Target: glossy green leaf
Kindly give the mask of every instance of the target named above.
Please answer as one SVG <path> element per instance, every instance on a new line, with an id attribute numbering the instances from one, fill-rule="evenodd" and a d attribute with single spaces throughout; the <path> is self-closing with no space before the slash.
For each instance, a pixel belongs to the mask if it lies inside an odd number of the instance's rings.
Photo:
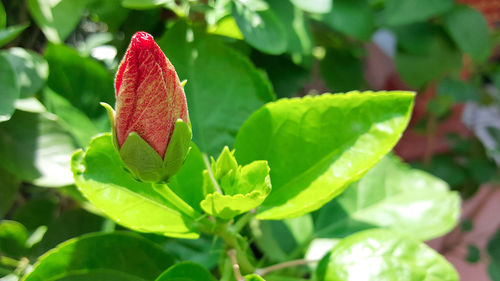
<path id="1" fill-rule="evenodd" d="M 255 10 L 245 3 L 247 1 L 234 1 L 234 4 L 232 14 L 239 28 L 245 39 L 245 41 L 253 47 L 263 52 L 271 54 L 279 54 L 284 52 L 287 47 L 287 36 L 286 31 L 282 23 L 277 18 L 272 10 Z"/>
<path id="2" fill-rule="evenodd" d="M 18 194 L 18 192 L 21 182 L 19 179 L 12 174 L 1 168 L 0 169 L 0 194 L 3 194 L 0 197 L 0 220 L 8 212 L 15 200 Z"/>
<path id="3" fill-rule="evenodd" d="M 354 89 L 361 89 L 364 80 L 363 75 L 363 66 L 361 60 L 355 56 L 350 50 L 345 50 L 330 48 L 328 48 L 325 57 L 320 62 L 320 67 L 321 75 L 325 81 L 329 89 L 333 92 L 339 92 L 348 91 Z"/>
<path id="4" fill-rule="evenodd" d="M 487 22 L 483 15 L 480 12 L 473 8 L 465 5 L 457 5 L 452 11 L 445 16 L 445 27 L 450 35 L 462 51 L 470 55 L 473 59 L 481 62 L 486 60 L 489 56 L 491 52 L 489 29 Z"/>
<path id="5" fill-rule="evenodd" d="M 291 0 L 294 5 L 305 11 L 313 13 L 325 13 L 329 12 L 332 8 L 332 4 L 333 0 Z"/>
<path id="6" fill-rule="evenodd" d="M 99 133 L 99 131 L 86 114 L 83 113 L 80 109 L 76 108 L 65 98 L 48 87 L 43 90 L 43 99 L 48 111 L 57 115 L 60 125 L 74 136 L 80 147 L 86 147 L 92 137 Z"/>
<path id="7" fill-rule="evenodd" d="M 63 43 L 68 36 L 76 27 L 84 11 L 87 0 L 60 0 L 56 1 L 44 0 L 28 0 L 28 6 L 32 16 L 49 41 L 56 43 Z"/>
<path id="8" fill-rule="evenodd" d="M 39 55 L 32 51 L 16 47 L 8 50 L 6 57 L 14 68 L 20 90 L 21 97 L 23 98 L 31 96 L 38 92 L 44 85 L 48 77 L 48 63 Z"/>
<path id="9" fill-rule="evenodd" d="M 304 14 L 304 12 L 295 6 L 288 0 L 273 0 L 268 2 L 270 10 L 275 14 L 278 20 L 284 28 L 287 40 L 287 51 L 292 54 L 296 53 L 301 54 L 310 55 L 313 47 L 313 40 L 311 31 L 308 24 L 307 18 Z"/>
<path id="10" fill-rule="evenodd" d="M 309 97 L 279 100 L 268 104 L 253 114 L 245 123 L 239 132 L 235 142 L 236 156 L 239 163 L 246 164 L 255 160 L 267 160 L 271 169 L 272 191 L 262 206 L 257 217 L 261 219 L 279 219 L 299 216 L 319 208 L 338 195 L 351 183 L 358 179 L 381 159 L 397 142 L 408 123 L 413 104 L 414 94 L 409 92 L 352 92 L 345 94 L 326 94 L 316 97 Z"/>
<path id="11" fill-rule="evenodd" d="M 394 26 L 399 25 L 403 25 L 428 20 L 426 19 L 445 13 L 454 7 L 454 0 L 441 0 L 437 1 L 433 0 L 387 0 L 385 12 L 386 23 Z"/>
<path id="12" fill-rule="evenodd" d="M 370 5 L 367 0 L 334 0 L 334 8 L 329 13 L 322 15 L 321 20 L 333 28 L 347 35 L 363 40 L 369 40 L 375 28 L 374 16 Z"/>
<path id="13" fill-rule="evenodd" d="M 448 281 L 458 281 L 458 275 L 452 265 L 447 262 L 445 258 L 426 245 L 410 238 L 382 229 L 376 229 L 357 233 L 340 241 L 322 261 L 318 268 L 317 281 L 347 281 L 351 280 L 362 281 L 376 280 L 385 281 L 397 281 L 401 280 L 414 281 L 431 281 L 435 280 Z"/>
<path id="14" fill-rule="evenodd" d="M 23 278 L 24 281 L 32 281 L 59 280 L 54 277 L 62 278 L 68 275 L 97 272 L 104 270 L 132 275 L 134 277 L 146 280 L 152 280 L 158 276 L 164 269 L 174 264 L 174 258 L 168 253 L 159 248 L 159 247 L 146 239 L 132 233 L 118 232 L 115 233 L 86 235 L 73 239 L 67 241 L 61 244 L 41 257 L 35 265 L 32 272 Z"/>
<path id="15" fill-rule="evenodd" d="M 48 81 L 48 86 L 54 91 L 66 99 L 75 107 L 80 110 L 85 114 L 93 121 L 97 121 L 104 122 L 108 126 L 105 109 L 104 111 L 99 102 L 105 102 L 111 105 L 115 101 L 113 85 L 113 78 L 103 65 L 92 59 L 80 56 L 77 51 L 64 45 L 57 45 L 49 44 L 45 52 L 45 58 L 49 64 L 50 71 Z M 108 130 L 109 126 L 104 129 Z M 100 127 L 96 125 L 100 130 Z"/>
<path id="16" fill-rule="evenodd" d="M 0 47 L 2 47 L 6 44 L 10 42 L 20 35 L 29 25 L 30 24 L 22 24 L 20 25 L 10 26 L 5 29 L 0 29 Z"/>
<path id="17" fill-rule="evenodd" d="M 396 35 L 398 43 L 398 49 L 395 57 L 395 61 L 398 72 L 405 82 L 413 87 L 420 88 L 425 87 L 428 83 L 438 80 L 448 74 L 455 74 L 459 72 L 462 66 L 462 55 L 454 45 L 448 38 L 443 30 L 439 26 L 428 24 L 415 24 L 396 29 Z"/>
<path id="18" fill-rule="evenodd" d="M 15 69 L 11 65 L 8 60 L 6 54 L 0 52 L 0 71 L 3 75 L 0 75 L 0 86 L 2 89 L 2 93 L 0 96 L 0 122 L 5 121 L 10 119 L 15 109 L 14 104 L 16 100 L 20 95 L 20 89 L 16 77 Z"/>
<path id="19" fill-rule="evenodd" d="M 157 42 L 170 60 L 175 66 L 181 80 L 188 79 L 185 89 L 193 133 L 193 141 L 199 146 L 200 150 L 211 155 L 216 155 L 224 145 L 231 145 L 237 132 L 244 121 L 254 111 L 266 102 L 275 99 L 269 83 L 247 58 L 223 44 L 215 38 L 201 34 L 195 33 L 194 43 L 187 42 L 188 28 L 184 22 L 178 22 L 161 38 Z M 220 72 L 231 73 L 231 80 Z"/>
<path id="20" fill-rule="evenodd" d="M 157 7 L 159 7 L 166 4 L 167 3 L 172 2 L 172 0 L 122 0 L 122 5 L 127 8 L 136 9 L 149 9 Z"/>
<path id="21" fill-rule="evenodd" d="M 323 237 L 342 237 L 347 234 L 369 227 L 386 227 L 398 232 L 406 234 L 420 240 L 429 240 L 443 235 L 455 227 L 458 222 L 460 211 L 460 196 L 455 192 L 451 192 L 446 182 L 423 171 L 410 168 L 392 155 L 388 155 L 383 159 L 360 180 L 347 189 L 344 193 L 321 209 L 316 220 L 316 236 Z"/>
<path id="22" fill-rule="evenodd" d="M 96 137 L 92 140 L 87 151 L 78 151 L 73 155 L 72 168 L 76 183 L 80 190 L 90 202 L 100 209 L 108 216 L 122 225 L 140 232 L 152 232 L 168 236 L 192 238 L 199 236 L 193 228 L 194 218 L 180 211 L 174 204 L 170 202 L 164 190 L 154 188 L 153 184 L 137 181 L 131 174 L 127 172 L 112 142 L 110 133 Z"/>
<path id="23" fill-rule="evenodd" d="M 7 220 L 2 220 L 0 223 L 0 254 L 8 256 L 12 258 L 19 258 L 23 256 L 26 250 L 26 242 L 28 238 L 28 233 L 25 227 L 21 224 L 19 222 Z"/>
<path id="24" fill-rule="evenodd" d="M 197 281 L 201 280 L 208 281 L 216 281 L 216 280 L 207 269 L 200 265 L 192 262 L 182 262 L 174 265 L 169 268 L 156 279 L 156 281 Z"/>
<path id="25" fill-rule="evenodd" d="M 0 123 L 0 159 L 4 159 L 0 164 L 5 169 L 19 178 L 23 180 L 32 182 L 38 186 L 57 187 L 67 185 L 73 183 L 71 172 L 69 168 L 71 155 L 75 148 L 74 141 L 72 137 L 64 130 L 61 127 L 53 115 L 45 113 L 33 113 L 21 111 L 16 111 L 12 118 L 7 122 Z"/>

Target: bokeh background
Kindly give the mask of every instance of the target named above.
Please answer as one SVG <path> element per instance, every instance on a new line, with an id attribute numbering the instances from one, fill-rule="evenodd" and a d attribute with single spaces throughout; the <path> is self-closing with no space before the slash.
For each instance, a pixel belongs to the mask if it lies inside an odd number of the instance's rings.
<path id="1" fill-rule="evenodd" d="M 180 0 L 1 0 L 0 13 L 0 216 L 18 223 L 0 230 L 0 241 L 11 246 L 0 250 L 15 257 L 20 250 L 8 241 L 30 238 L 30 257 L 36 257 L 60 242 L 83 233 L 114 228 L 113 224 L 94 214 L 74 186 L 69 164 L 69 156 L 77 147 L 85 147 L 93 135 L 110 130 L 107 117 L 99 102 L 114 103 L 113 81 L 114 73 L 132 34 L 140 30 L 150 32 L 176 67 L 181 80 L 188 79 L 187 94 L 192 118 L 200 120 L 194 127 L 195 141 L 206 152 L 216 155 L 223 144 L 231 144 L 240 125 L 250 114 L 275 95 L 280 98 L 357 90 L 412 90 L 418 93 L 411 124 L 394 151 L 408 163 L 442 178 L 464 198 L 461 223 L 453 232 L 428 243 L 455 265 L 463 280 L 500 280 L 500 175 L 500 0 Z M 200 242 L 177 251 L 210 246 Z M 1 268 L 0 276 L 12 272 L 16 268 Z M 232 107 L 236 112 L 223 109 Z"/>

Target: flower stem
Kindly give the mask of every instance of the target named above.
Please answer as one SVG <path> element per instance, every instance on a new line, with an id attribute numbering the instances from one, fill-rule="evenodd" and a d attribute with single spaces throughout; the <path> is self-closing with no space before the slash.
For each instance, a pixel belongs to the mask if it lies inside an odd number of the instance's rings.
<path id="1" fill-rule="evenodd" d="M 263 276 L 272 272 L 278 270 L 290 267 L 292 267 L 300 265 L 305 265 L 311 263 L 315 263 L 319 261 L 320 260 L 297 259 L 299 260 L 294 260 L 281 263 L 273 265 L 268 267 L 257 269 L 256 268 L 255 273 L 261 276 Z"/>
<path id="2" fill-rule="evenodd" d="M 237 259 L 237 253 L 235 249 L 231 249 L 227 251 L 227 254 L 231 261 L 232 267 L 234 274 L 235 279 L 238 281 L 245 281 L 245 279 L 241 274 L 239 266 Z"/>
<path id="3" fill-rule="evenodd" d="M 218 229 L 215 233 L 222 238 L 227 246 L 228 251 L 233 250 L 237 253 L 235 255 L 237 263 L 239 267 L 243 273 L 248 274 L 253 272 L 255 268 L 250 258 L 251 252 L 250 254 L 248 243 L 236 232 L 235 232 L 225 224 L 223 225 L 219 225 Z"/>

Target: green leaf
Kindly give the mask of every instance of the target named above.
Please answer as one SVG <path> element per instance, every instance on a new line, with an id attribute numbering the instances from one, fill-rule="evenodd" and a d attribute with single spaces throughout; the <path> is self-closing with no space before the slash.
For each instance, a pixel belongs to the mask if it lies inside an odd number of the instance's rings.
<path id="1" fill-rule="evenodd" d="M 39 281 L 52 280 L 75 274 L 99 272 L 103 270 L 110 272 L 114 272 L 128 274 L 134 277 L 146 280 L 152 280 L 158 276 L 164 269 L 174 264 L 174 258 L 168 253 L 164 251 L 150 241 L 132 233 L 117 232 L 115 233 L 86 235 L 73 239 L 67 241 L 61 244 L 41 257 L 35 265 L 32 272 L 23 278 L 23 281 Z"/>
<path id="2" fill-rule="evenodd" d="M 8 172 L 1 168 L 0 169 L 0 194 L 3 194 L 0 197 L 0 220 L 7 213 L 13 204 L 18 194 L 19 186 L 20 188 L 21 181 L 12 174 Z"/>
<path id="3" fill-rule="evenodd" d="M 199 264 L 208 269 L 212 269 L 216 266 L 220 259 L 221 254 L 225 254 L 224 247 L 224 242 L 220 239 L 214 241 L 213 236 L 202 236 L 200 238 L 195 240 L 191 239 L 169 239 L 164 237 L 160 237 L 166 242 L 157 241 L 157 243 L 161 243 L 162 247 L 176 256 L 179 260 L 186 261 L 190 261 Z"/>
<path id="4" fill-rule="evenodd" d="M 330 48 L 328 48 L 325 57 L 320 62 L 320 67 L 321 75 L 325 81 L 329 89 L 333 92 L 342 92 L 361 88 L 364 80 L 363 75 L 363 66 L 361 60 L 355 56 L 350 50 L 345 50 Z"/>
<path id="5" fill-rule="evenodd" d="M 174 265 L 169 268 L 156 279 L 156 281 L 197 281 L 201 280 L 208 281 L 216 281 L 216 279 L 211 275 L 209 271 L 202 266 L 198 264 L 191 262 L 182 262 Z"/>
<path id="6" fill-rule="evenodd" d="M 63 212 L 55 219 L 47 225 L 47 230 L 37 250 L 37 253 L 43 253 L 55 247 L 59 244 L 69 239 L 88 233 L 100 231 L 103 227 L 104 219 L 101 217 L 81 209 L 71 209 Z"/>
<path id="7" fill-rule="evenodd" d="M 96 22 L 97 21 L 106 23 L 109 32 L 115 32 L 119 29 L 122 24 L 126 19 L 130 12 L 130 10 L 122 6 L 121 0 L 109 0 L 105 1 L 95 0 L 91 0 L 87 7 L 90 13 L 92 18 L 97 18 Z"/>
<path id="8" fill-rule="evenodd" d="M 309 27 L 306 16 L 305 16 L 303 11 L 296 7 L 288 0 L 273 0 L 269 2 L 269 8 L 276 16 L 278 20 L 284 28 L 287 41 L 287 51 L 293 54 L 295 53 L 307 55 L 312 54 L 313 42 L 312 33 Z"/>
<path id="9" fill-rule="evenodd" d="M 387 0 L 386 3 L 385 15 L 386 23 L 391 26 L 402 25 L 424 21 L 430 18 L 446 12 L 453 8 L 454 4 L 454 0 L 441 0 L 437 1 L 431 0 Z"/>
<path id="10" fill-rule="evenodd" d="M 233 155 L 226 146 L 215 163 L 213 160 L 211 171 L 204 171 L 204 190 L 212 192 L 206 195 L 204 200 L 200 204 L 203 210 L 207 213 L 213 216 L 228 220 L 238 215 L 246 212 L 259 206 L 265 199 L 271 190 L 271 184 L 269 176 L 269 167 L 266 161 L 255 161 L 242 167 L 238 165 Z M 214 185 L 221 186 L 216 188 Z M 224 194 L 219 193 L 221 190 Z"/>
<path id="11" fill-rule="evenodd" d="M 460 80 L 449 78 L 445 78 L 439 82 L 437 92 L 438 96 L 450 97 L 454 103 L 461 102 L 474 101 L 478 101 L 480 96 L 480 92 L 479 88 L 472 84 Z"/>
<path id="12" fill-rule="evenodd" d="M 44 0 L 28 0 L 28 6 L 32 16 L 49 41 L 56 43 L 63 43 L 68 36 L 75 28 L 80 20 L 88 0 L 60 0 L 56 1 Z"/>
<path id="13" fill-rule="evenodd" d="M 492 281 L 496 281 L 500 280 L 500 262 L 494 261 L 493 261 L 489 263 L 487 270 L 490 277 Z"/>
<path id="14" fill-rule="evenodd" d="M 87 199 L 112 219 L 124 226 L 140 232 L 151 232 L 174 237 L 197 238 L 198 234 L 193 228 L 194 218 L 180 212 L 178 208 L 169 201 L 167 195 L 161 190 L 150 184 L 137 181 L 131 174 L 127 172 L 112 142 L 110 133 L 96 137 L 92 140 L 87 151 L 77 151 L 72 158 L 72 168 L 77 186 Z"/>
<path id="15" fill-rule="evenodd" d="M 285 29 L 281 22 L 276 17 L 272 10 L 254 10 L 242 1 L 234 1 L 233 4 L 232 14 L 239 28 L 245 39 L 245 41 L 253 47 L 263 52 L 271 54 L 280 54 L 287 50 L 287 37 Z"/>
<path id="16" fill-rule="evenodd" d="M 361 40 L 369 40 L 375 28 L 374 16 L 372 10 L 372 9 L 367 0 L 335 0 L 333 9 L 329 13 L 322 15 L 321 20 L 333 28 L 345 34 Z"/>
<path id="17" fill-rule="evenodd" d="M 186 42 L 188 28 L 184 22 L 178 22 L 161 38 L 157 41 L 177 70 L 180 78 L 188 80 L 185 90 L 187 98 L 193 133 L 193 141 L 199 146 L 200 150 L 211 155 L 216 155 L 224 145 L 231 145 L 237 132 L 244 121 L 254 111 L 266 102 L 275 99 L 269 83 L 247 58 L 234 50 L 224 45 L 215 38 L 201 34 L 195 33 L 194 43 Z M 216 69 L 222 69 L 226 72 L 231 74 L 231 79 L 219 73 Z"/>
<path id="18" fill-rule="evenodd" d="M 16 47 L 8 50 L 6 57 L 14 68 L 20 90 L 21 97 L 24 98 L 31 96 L 38 92 L 44 85 L 48 77 L 48 65 L 44 58 L 32 51 Z"/>
<path id="19" fill-rule="evenodd" d="M 412 169 L 403 163 L 393 155 L 388 155 L 383 159 L 360 180 L 347 189 L 344 193 L 320 210 L 315 225 L 316 229 L 315 235 L 319 237 L 342 237 L 346 234 L 352 233 L 364 228 L 373 227 L 386 227 L 396 231 L 421 240 L 429 240 L 443 235 L 455 227 L 458 222 L 460 211 L 460 197 L 458 193 L 450 191 L 447 183 L 423 171 Z"/>
<path id="20" fill-rule="evenodd" d="M 30 24 L 19 24 L 21 25 L 10 26 L 5 29 L 0 29 L 0 47 L 2 47 L 6 44 L 10 42 L 20 35 L 29 25 Z"/>
<path id="21" fill-rule="evenodd" d="M 167 3 L 172 2 L 172 0 L 122 0 L 122 5 L 127 8 L 134 9 L 141 9 L 139 10 L 146 9 L 150 9 L 162 6 L 166 4 Z"/>
<path id="22" fill-rule="evenodd" d="M 396 281 L 402 280 L 415 281 L 420 280 L 429 281 L 433 280 L 452 281 L 458 281 L 458 275 L 452 265 L 447 262 L 445 258 L 426 245 L 410 238 L 382 229 L 376 229 L 357 233 L 340 241 L 322 261 L 318 267 L 318 281 L 350 280 L 363 281 L 373 280 Z"/>
<path id="23" fill-rule="evenodd" d="M 299 66 L 292 62 L 290 58 L 286 55 L 277 56 L 267 55 L 255 52 L 256 53 L 252 53 L 252 60 L 256 65 L 256 66 L 265 70 L 267 75 L 271 81 L 274 89 L 278 97 L 291 97 L 297 94 L 309 80 L 312 72 L 306 67 Z"/>
<path id="24" fill-rule="evenodd" d="M 24 181 L 28 181 L 40 186 L 53 187 L 59 187 L 73 183 L 71 172 L 69 168 L 71 155 L 75 148 L 74 141 L 72 137 L 64 130 L 61 127 L 53 115 L 46 113 L 33 113 L 21 111 L 16 111 L 12 118 L 7 122 L 0 123 L 0 159 L 3 159 L 0 166 Z"/>
<path id="25" fill-rule="evenodd" d="M 0 29 L 4 29 L 6 25 L 6 12 L 3 4 L 0 1 Z"/>
<path id="26" fill-rule="evenodd" d="M 5 53 L 0 53 L 0 71 L 3 75 L 0 75 L 0 86 L 2 89 L 2 93 L 0 96 L 0 122 L 9 120 L 15 109 L 14 104 L 16 100 L 20 95 L 20 91 L 18 83 L 16 77 L 15 69 L 10 64 Z"/>
<path id="27" fill-rule="evenodd" d="M 94 270 L 90 272 L 77 272 L 71 273 L 62 277 L 54 279 L 50 279 L 50 281 L 83 281 L 94 280 L 117 281 L 146 281 L 145 279 L 121 272 L 111 270 L 100 269 Z"/>
<path id="28" fill-rule="evenodd" d="M 105 102 L 111 104 L 115 102 L 113 83 L 113 78 L 108 72 L 104 66 L 92 59 L 80 56 L 76 50 L 66 46 L 49 44 L 45 52 L 45 57 L 49 64 L 50 71 L 48 81 L 48 86 L 57 93 L 66 99 L 75 107 L 87 115 L 92 121 L 101 122 L 104 120 L 108 129 L 109 127 L 105 112 L 100 105 L 100 102 Z M 100 130 L 100 127 L 96 125 Z"/>
<path id="29" fill-rule="evenodd" d="M 494 234 L 492 236 L 488 242 L 487 247 L 488 254 L 489 254 L 492 259 L 498 262 L 500 262 L 500 228 L 498 228 Z"/>
<path id="30" fill-rule="evenodd" d="M 77 108 L 75 108 L 67 99 L 47 87 L 43 91 L 43 99 L 48 111 L 57 115 L 60 125 L 74 136 L 80 147 L 86 147 L 92 137 L 99 133 L 99 131 L 86 114 Z"/>
<path id="31" fill-rule="evenodd" d="M 271 169 L 271 179 L 274 188 L 260 209 L 258 219 L 279 219 L 299 216 L 317 209 L 338 195 L 351 183 L 358 179 L 381 159 L 397 142 L 408 123 L 413 105 L 414 94 L 409 92 L 351 92 L 346 94 L 326 94 L 316 97 L 309 97 L 280 100 L 266 105 L 251 116 L 240 129 L 235 142 L 236 156 L 239 163 L 245 164 L 255 160 L 267 160 Z"/>
<path id="32" fill-rule="evenodd" d="M 325 13 L 329 12 L 332 8 L 332 0 L 291 0 L 293 4 L 297 6 L 299 8 L 307 12 L 316 13 Z"/>
<path id="33" fill-rule="evenodd" d="M 19 258 L 23 256 L 26 250 L 25 244 L 28 238 L 28 233 L 25 227 L 21 224 L 19 222 L 7 220 L 2 220 L 0 223 L 0 254 L 8 256 L 12 258 Z"/>
<path id="34" fill-rule="evenodd" d="M 438 26 L 425 23 L 406 26 L 397 29 L 396 32 L 398 44 L 398 48 L 395 59 L 396 66 L 399 73 L 406 83 L 413 87 L 418 88 L 424 87 L 429 83 L 440 79 L 445 75 L 450 73 L 455 74 L 459 72 L 462 66 L 462 55 L 448 38 L 442 29 Z"/>
<path id="35" fill-rule="evenodd" d="M 446 29 L 460 49 L 462 51 L 470 55 L 475 61 L 483 62 L 488 58 L 491 52 L 489 29 L 487 22 L 483 15 L 475 9 L 466 5 L 456 5 L 452 11 L 445 16 L 444 24 Z"/>
<path id="36" fill-rule="evenodd" d="M 36 197 L 32 198 L 16 208 L 11 218 L 23 224 L 29 231 L 33 231 L 40 226 L 45 226 L 49 224 L 54 218 L 58 209 L 60 202 L 56 196 L 52 195 L 53 196 L 46 196 Z"/>
<path id="37" fill-rule="evenodd" d="M 249 225 L 256 243 L 260 251 L 264 254 L 266 258 L 274 262 L 284 262 L 296 257 L 290 255 L 299 253 L 302 257 L 313 234 L 314 226 L 311 214 L 307 214 L 296 218 L 281 220 L 268 220 L 270 221 L 253 220 Z"/>

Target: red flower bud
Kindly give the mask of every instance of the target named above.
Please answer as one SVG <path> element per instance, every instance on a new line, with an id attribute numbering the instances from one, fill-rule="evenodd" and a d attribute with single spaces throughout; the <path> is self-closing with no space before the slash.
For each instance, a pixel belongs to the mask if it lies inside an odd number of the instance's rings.
<path id="1" fill-rule="evenodd" d="M 120 65 L 115 79 L 116 101 L 116 117 L 115 121 L 117 144 L 121 147 L 131 132 L 135 132 L 151 146 L 163 159 L 174 130 L 177 120 L 181 119 L 188 124 L 188 112 L 184 90 L 173 66 L 156 43 L 151 35 L 145 32 L 137 32 L 133 37 L 126 53 Z"/>

